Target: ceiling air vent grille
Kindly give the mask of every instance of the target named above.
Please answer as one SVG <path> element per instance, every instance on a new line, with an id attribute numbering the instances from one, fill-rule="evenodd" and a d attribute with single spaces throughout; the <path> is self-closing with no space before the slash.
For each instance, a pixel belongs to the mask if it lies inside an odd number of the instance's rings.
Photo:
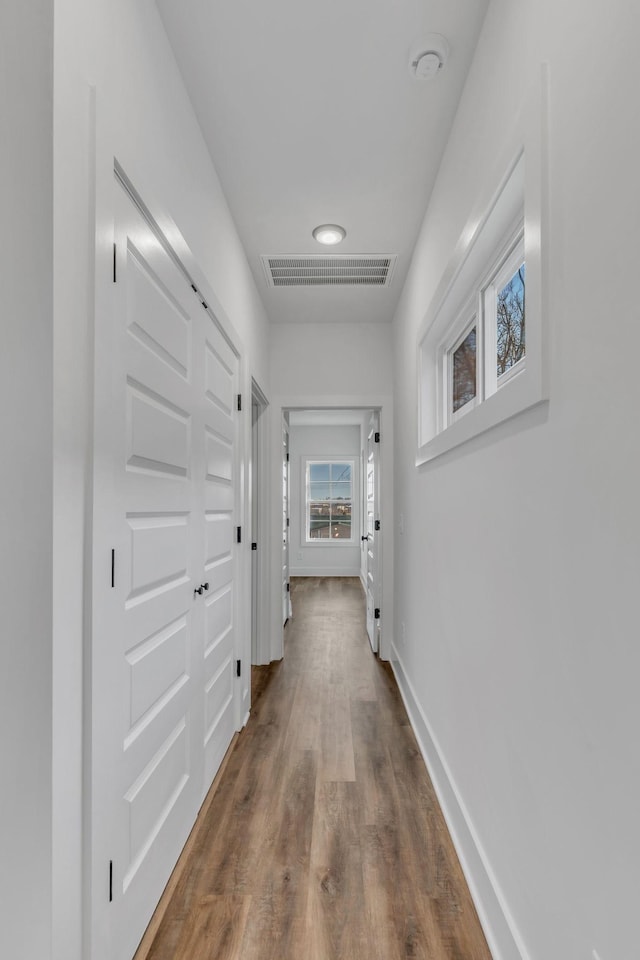
<path id="1" fill-rule="evenodd" d="M 262 261 L 268 285 L 272 287 L 364 286 L 386 287 L 390 284 L 397 257 L 396 255 L 362 255 L 358 256 L 340 255 L 309 255 L 307 256 L 262 256 Z"/>

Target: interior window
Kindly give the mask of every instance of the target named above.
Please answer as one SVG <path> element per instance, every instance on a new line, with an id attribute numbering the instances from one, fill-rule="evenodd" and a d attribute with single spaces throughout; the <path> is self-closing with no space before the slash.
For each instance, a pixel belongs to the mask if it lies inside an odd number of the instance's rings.
<path id="1" fill-rule="evenodd" d="M 349 461 L 308 461 L 306 473 L 306 541 L 329 540 L 352 541 L 352 497 L 353 463 Z"/>

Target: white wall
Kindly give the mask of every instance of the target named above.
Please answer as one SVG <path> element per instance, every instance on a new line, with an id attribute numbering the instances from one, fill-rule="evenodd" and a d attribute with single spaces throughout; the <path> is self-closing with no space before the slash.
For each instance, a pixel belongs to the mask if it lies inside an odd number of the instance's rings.
<path id="1" fill-rule="evenodd" d="M 638 34 L 640 17 L 636 3 L 574 0 L 492 0 L 395 321 L 397 513 L 404 513 L 404 534 L 396 537 L 397 638 L 404 620 L 407 644 L 397 641 L 398 672 L 421 729 L 453 823 L 459 823 L 465 861 L 475 866 L 474 836 L 526 956 L 536 960 L 591 960 L 594 946 L 603 960 L 629 960 L 637 955 L 636 901 L 640 883 L 640 752 L 636 741 L 640 722 L 637 584 L 639 570 L 638 439 L 635 359 L 640 351 L 640 327 L 635 284 L 640 194 L 636 172 L 640 143 Z M 520 417 L 417 470 L 416 466 L 416 337 L 438 281 L 493 164 L 497 145 L 543 60 L 550 65 L 549 235 L 547 249 L 551 379 L 549 406 Z M 516 955 L 496 919 L 496 958 Z"/>
<path id="2" fill-rule="evenodd" d="M 269 347 L 272 381 L 279 394 L 294 397 L 318 396 L 328 402 L 338 394 L 359 396 L 374 394 L 388 396 L 392 395 L 392 333 L 390 325 L 376 324 L 339 324 L 325 323 L 313 324 L 302 323 L 298 324 L 272 324 Z"/>
<path id="3" fill-rule="evenodd" d="M 218 314 L 235 329 L 244 349 L 243 390 L 248 399 L 251 373 L 268 394 L 267 321 L 219 182 L 183 86 L 153 0 L 130 3 L 120 0 L 55 0 L 55 33 L 54 228 L 55 232 L 54 461 L 53 862 L 54 888 L 53 957 L 74 960 L 91 955 L 87 944 L 82 948 L 81 912 L 91 895 L 90 871 L 81 872 L 83 791 L 87 798 L 88 783 L 83 781 L 82 756 L 86 750 L 90 703 L 82 701 L 83 678 L 90 670 L 91 565 L 91 516 L 93 356 L 93 314 L 109 310 L 112 231 L 113 162 L 116 157 L 182 257 L 189 257 Z M 47 876 L 34 858 L 24 860 L 32 880 Z M 17 958 L 46 957 L 46 951 L 19 948 L 11 954 Z M 52 672 L 42 658 L 42 685 L 51 691 Z M 46 710 L 46 698 L 29 691 L 29 704 L 40 703 Z M 250 403 L 245 402 L 246 438 L 250 437 Z M 18 57 L 31 56 L 32 43 L 26 39 Z M 42 139 L 51 146 L 51 131 L 43 126 Z M 104 864 L 97 866 L 99 881 L 104 879 Z M 46 495 L 33 499 L 46 508 Z M 248 549 L 244 571 L 248 587 Z M 47 457 L 40 477 L 45 484 Z M 47 542 L 43 544 L 42 563 L 46 558 Z M 19 89 L 13 77 L 9 89 Z"/>
<path id="4" fill-rule="evenodd" d="M 0 234 L 0 264 L 2 297 L 0 361 L 0 438 L 2 446 L 0 473 L 1 534 L 0 591 L 2 665 L 0 671 L 0 759 L 2 774 L 0 797 L 0 954 L 16 958 L 50 957 L 51 915 L 51 647 L 52 564 L 51 545 L 52 507 L 52 349 L 53 331 L 52 237 L 53 7 L 51 0 L 13 1 L 0 6 L 0 110 L 3 126 L 0 172 L 2 227 Z"/>
<path id="5" fill-rule="evenodd" d="M 360 538 L 361 490 L 360 463 L 361 447 L 360 426 L 301 426 L 290 426 L 289 438 L 290 466 L 290 575 L 297 576 L 359 576 L 362 552 Z M 352 531 L 355 545 L 337 544 L 330 541 L 320 541 L 312 546 L 306 544 L 305 529 L 304 461 L 306 457 L 335 460 L 343 457 L 355 460 L 352 484 Z"/>

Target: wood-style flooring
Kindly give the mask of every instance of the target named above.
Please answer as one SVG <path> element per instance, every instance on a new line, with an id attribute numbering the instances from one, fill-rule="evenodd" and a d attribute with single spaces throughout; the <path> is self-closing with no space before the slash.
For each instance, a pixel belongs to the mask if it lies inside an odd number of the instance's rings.
<path id="1" fill-rule="evenodd" d="M 437 802 L 390 669 L 372 655 L 364 627 L 364 596 L 359 581 L 351 578 L 293 578 L 292 587 L 293 618 L 285 629 L 284 661 L 253 670 L 252 718 L 233 746 L 211 802 L 205 807 L 166 910 L 144 955 L 150 960 L 490 960 L 490 955 Z"/>

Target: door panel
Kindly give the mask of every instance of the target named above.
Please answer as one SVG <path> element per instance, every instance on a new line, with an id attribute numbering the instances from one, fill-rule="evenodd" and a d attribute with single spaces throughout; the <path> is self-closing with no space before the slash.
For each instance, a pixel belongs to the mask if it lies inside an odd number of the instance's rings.
<path id="1" fill-rule="evenodd" d="M 289 515 L 289 488 L 290 484 L 289 475 L 290 468 L 289 459 L 289 432 L 287 423 L 283 421 L 282 444 L 282 500 L 283 506 L 282 529 L 283 548 L 282 555 L 282 616 L 284 625 L 292 614 L 290 590 L 289 567 L 290 522 Z"/>
<path id="2" fill-rule="evenodd" d="M 128 513 L 126 518 L 129 529 L 131 582 L 126 602 L 127 606 L 147 601 L 160 590 L 168 590 L 188 580 L 190 528 L 190 516 L 186 513 L 154 515 L 150 513 L 140 515 Z"/>
<path id="3" fill-rule="evenodd" d="M 231 417 L 233 408 L 235 379 L 236 357 L 219 334 L 215 339 L 215 343 L 208 339 L 206 345 L 206 389 L 208 399 L 221 410 L 226 417 Z"/>
<path id="4" fill-rule="evenodd" d="M 238 388 L 238 365 L 237 358 L 219 330 L 208 323 L 202 353 L 205 358 L 203 392 L 201 399 L 202 423 L 206 454 L 202 488 L 202 513 L 204 532 L 202 559 L 208 591 L 204 604 L 204 736 L 203 741 L 205 782 L 209 784 L 217 771 L 234 731 L 234 667 L 236 589 L 235 582 L 236 528 L 237 524 L 236 505 L 237 407 L 235 401 Z"/>
<path id="5" fill-rule="evenodd" d="M 131 959 L 190 831 L 201 802 L 234 733 L 234 608 L 236 587 L 237 427 L 234 399 L 239 363 L 179 268 L 128 195 L 117 184 L 115 200 L 116 281 L 110 330 L 96 339 L 105 345 L 96 362 L 109 365 L 110 377 L 101 380 L 105 394 L 96 396 L 96 406 L 110 410 L 96 438 L 96 489 L 104 492 L 99 506 L 109 514 L 104 552 L 114 550 L 113 581 L 107 602 L 101 594 L 98 606 L 107 613 L 94 626 L 94 666 L 93 769 L 94 816 L 101 832 L 95 844 L 112 863 L 112 897 L 107 920 L 111 940 L 101 956 L 114 960 Z"/>
<path id="6" fill-rule="evenodd" d="M 130 960 L 194 820 L 202 787 L 202 772 L 194 746 L 193 729 L 198 727 L 197 638 L 203 617 L 192 592 L 199 573 L 195 549 L 198 539 L 197 503 L 192 476 L 199 453 L 193 427 L 196 404 L 194 385 L 199 304 L 179 271 L 132 202 L 118 188 L 116 219 L 117 278 L 115 288 L 114 417 L 122 428 L 114 432 L 114 528 L 120 532 L 116 566 L 116 606 L 111 636 L 118 688 L 113 691 L 112 734 L 115 740 L 113 779 L 118 789 L 109 824 L 114 863 L 113 920 L 113 960 Z"/>
<path id="7" fill-rule="evenodd" d="M 208 426 L 206 432 L 206 480 L 211 481 L 225 481 L 231 484 L 232 476 L 233 450 L 232 444 L 212 431 Z"/>
<path id="8" fill-rule="evenodd" d="M 130 711 L 130 721 L 131 729 L 157 703 L 177 687 L 188 681 L 188 654 L 189 632 L 186 618 L 183 616 L 153 634 L 125 656 L 129 669 Z"/>
<path id="9" fill-rule="evenodd" d="M 141 386 L 130 381 L 127 384 L 127 407 L 128 435 L 127 466 L 131 468 L 186 477 L 190 454 L 189 431 L 189 414 L 169 404 Z"/>
<path id="10" fill-rule="evenodd" d="M 374 411 L 370 417 L 367 444 L 366 485 L 366 544 L 367 549 L 366 568 L 366 618 L 367 632 L 373 652 L 379 653 L 379 619 L 375 615 L 379 602 L 379 572 L 380 533 L 376 528 L 379 517 L 379 444 L 376 440 L 376 435 L 379 435 L 379 414 Z"/>
<path id="11" fill-rule="evenodd" d="M 180 303 L 181 291 L 177 288 L 173 265 L 168 265 L 156 260 L 156 268 L 164 278 L 164 282 L 153 270 L 150 263 L 136 249 L 130 242 L 128 262 L 128 282 L 129 332 L 149 350 L 187 380 L 189 375 L 190 356 L 189 343 L 191 324 L 189 311 L 185 311 Z"/>
<path id="12" fill-rule="evenodd" d="M 229 557 L 233 548 L 232 511 L 218 511 L 210 510 L 205 513 L 206 521 L 206 545 L 205 566 L 208 570 L 214 562 Z"/>

